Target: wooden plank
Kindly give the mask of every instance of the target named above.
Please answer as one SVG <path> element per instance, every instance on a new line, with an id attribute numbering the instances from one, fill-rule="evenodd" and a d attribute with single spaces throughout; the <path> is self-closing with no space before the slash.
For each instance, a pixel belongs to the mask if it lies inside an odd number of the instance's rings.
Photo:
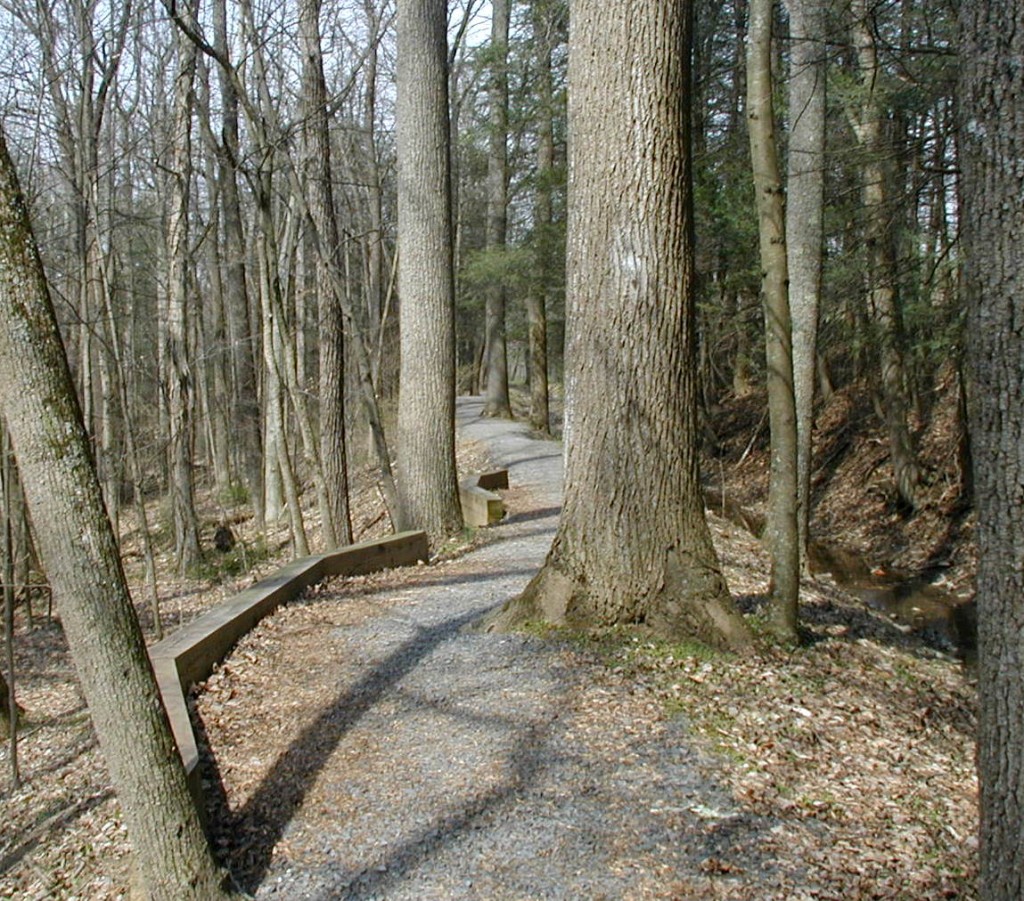
<path id="1" fill-rule="evenodd" d="M 151 646 L 149 654 L 163 701 L 188 777 L 190 790 L 199 803 L 201 787 L 198 769 L 198 751 L 185 697 L 190 687 L 210 675 L 215 664 L 224 658 L 242 636 L 281 604 L 297 597 L 304 589 L 328 576 L 357 575 L 427 560 L 429 552 L 426 533 L 419 531 L 400 533 L 386 538 L 350 546 L 325 554 L 306 557 L 288 564 L 268 578 L 215 606 L 168 638 Z"/>
<path id="2" fill-rule="evenodd" d="M 484 527 L 500 521 L 504 515 L 504 508 L 502 499 L 496 493 L 484 489 L 467 481 L 460 485 L 460 498 L 465 524 L 472 527 Z"/>
<path id="3" fill-rule="evenodd" d="M 502 469 L 479 474 L 476 477 L 476 485 L 481 488 L 491 491 L 500 490 L 507 490 L 509 487 L 508 469 Z"/>

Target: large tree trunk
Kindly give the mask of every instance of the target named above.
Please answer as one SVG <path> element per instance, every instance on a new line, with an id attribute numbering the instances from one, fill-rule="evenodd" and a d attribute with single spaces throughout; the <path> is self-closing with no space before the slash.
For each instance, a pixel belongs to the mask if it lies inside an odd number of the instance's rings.
<path id="1" fill-rule="evenodd" d="M 793 387 L 792 336 L 789 304 L 784 199 L 774 126 L 771 59 L 773 0 L 751 0 L 747 70 L 748 126 L 758 222 L 762 281 L 761 288 L 765 327 L 767 382 L 771 440 L 770 474 L 765 541 L 771 560 L 771 611 L 768 625 L 779 639 L 795 642 L 797 635 L 797 613 L 799 593 L 799 546 L 797 524 L 797 437 Z"/>
<path id="2" fill-rule="evenodd" d="M 825 8 L 816 0 L 786 0 L 790 21 L 791 69 L 788 81 L 789 143 L 787 183 L 786 230 L 790 307 L 792 323 L 793 390 L 796 410 L 797 450 L 798 528 L 802 566 L 806 569 L 810 511 L 810 480 L 812 455 L 813 409 L 816 367 L 818 314 L 822 280 L 826 77 Z"/>
<path id="3" fill-rule="evenodd" d="M 400 389 L 398 421 L 401 507 L 410 526 L 426 530 L 435 542 L 462 529 L 462 516 L 458 498 L 454 448 L 454 294 L 452 262 L 446 11 L 445 0 L 403 0 L 398 18 L 398 153 L 399 279 L 401 350 Z"/>
<path id="4" fill-rule="evenodd" d="M 874 34 L 870 0 L 852 0 L 851 12 L 854 17 L 851 32 L 856 51 L 862 95 L 860 109 L 853 117 L 853 126 L 864 153 L 862 189 L 865 212 L 865 239 L 868 255 L 867 261 L 868 307 L 878 332 L 882 400 L 888 435 L 895 486 L 901 499 L 912 508 L 916 504 L 920 473 L 907 420 L 907 381 L 904 361 L 901 313 L 898 303 L 895 249 L 891 225 L 889 159 L 892 148 L 885 139 L 879 80 L 881 73 Z"/>
<path id="5" fill-rule="evenodd" d="M 83 689 L 127 823 L 142 881 L 151 901 L 209 900 L 228 897 L 204 836 L 149 663 L 101 493 L 45 280 L 5 142 L 0 134 L 0 383 L 3 387 L 3 411 L 13 441 L 44 564 L 59 605 L 63 626 Z"/>
<path id="6" fill-rule="evenodd" d="M 486 247 L 494 253 L 504 252 L 506 244 L 508 193 L 508 78 L 507 65 L 510 16 L 510 0 L 492 0 L 491 63 L 490 106 L 489 123 L 490 129 L 487 180 Z M 486 288 L 485 311 L 485 332 L 486 398 L 484 413 L 489 416 L 511 417 L 509 396 L 506 329 L 506 286 L 503 279 L 497 279 Z"/>
<path id="7" fill-rule="evenodd" d="M 497 619 L 498 626 L 526 618 L 574 624 L 645 623 L 664 635 L 696 637 L 717 646 L 743 646 L 751 640 L 748 629 L 733 607 L 706 524 L 698 475 L 695 312 L 689 124 L 689 44 L 691 4 L 670 0 L 641 0 L 626 4 L 581 0 L 571 7 L 569 125 L 570 129 L 568 273 L 568 319 L 565 496 L 558 530 L 543 570 Z"/>
<path id="8" fill-rule="evenodd" d="M 1024 83 L 1010 61 L 1024 59 L 1024 7 L 1016 0 L 993 0 L 987 3 L 961 3 L 961 128 L 964 198 L 963 222 L 965 278 L 969 317 L 967 331 L 972 372 L 971 435 L 977 512 L 980 724 L 979 737 L 981 897 L 987 901 L 1019 901 L 1024 893 L 1024 693 L 1024 503 L 1024 248 Z"/>

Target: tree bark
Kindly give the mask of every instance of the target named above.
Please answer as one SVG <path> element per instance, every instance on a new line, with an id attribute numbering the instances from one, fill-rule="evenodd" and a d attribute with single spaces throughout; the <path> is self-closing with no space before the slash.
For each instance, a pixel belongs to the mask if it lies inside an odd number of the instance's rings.
<path id="1" fill-rule="evenodd" d="M 331 177 L 331 151 L 327 105 L 327 91 L 324 73 L 319 23 L 320 0 L 302 0 L 299 9 L 306 111 L 306 183 L 309 194 L 309 211 L 323 240 L 317 243 L 317 278 L 320 416 L 319 464 L 326 500 L 326 509 L 322 511 L 322 524 L 325 547 L 329 549 L 353 541 L 348 499 L 348 474 L 345 435 L 345 367 L 342 305 L 335 293 L 336 280 L 331 278 L 331 268 L 339 269 L 340 244 Z"/>
<path id="2" fill-rule="evenodd" d="M 191 137 L 196 49 L 180 32 L 177 36 L 178 70 L 175 78 L 172 159 L 169 177 L 171 187 L 167 229 L 169 262 L 165 361 L 167 368 L 165 379 L 169 425 L 169 480 L 176 556 L 179 572 L 183 574 L 194 569 L 201 560 L 198 520 L 195 509 L 192 468 L 193 444 L 194 383 L 190 365 L 188 311 L 190 250 L 188 224 L 192 168 Z M 185 14 L 191 22 L 195 13 L 190 5 Z"/>
<path id="3" fill-rule="evenodd" d="M 217 65 L 221 105 L 221 142 L 218 146 L 218 162 L 217 175 L 224 243 L 223 276 L 228 338 L 230 343 L 233 379 L 233 419 L 237 426 L 243 477 L 253 508 L 257 526 L 262 531 L 265 525 L 265 511 L 262 466 L 263 445 L 260 427 L 260 408 L 257 387 L 258 327 L 252 323 L 246 277 L 245 240 L 238 182 L 240 144 L 239 133 L 239 98 L 230 71 L 223 65 Z M 214 44 L 225 61 L 229 60 L 226 0 L 213 0 Z"/>
<path id="4" fill-rule="evenodd" d="M 747 115 L 759 231 L 762 303 L 764 312 L 768 398 L 771 441 L 770 474 L 765 541 L 771 560 L 771 608 L 768 626 L 780 640 L 796 641 L 799 592 L 799 546 L 797 526 L 797 437 L 793 387 L 792 332 L 789 304 L 784 195 L 775 136 L 771 55 L 773 0 L 750 0 L 747 77 Z"/>
<path id="5" fill-rule="evenodd" d="M 491 252 L 503 252 L 506 246 L 508 194 L 508 40 L 510 20 L 510 0 L 492 0 L 491 69 L 489 125 L 490 129 L 487 177 L 487 201 L 485 245 Z M 484 416 L 511 417 L 508 376 L 506 322 L 506 307 L 507 293 L 504 279 L 496 279 L 487 287 L 485 302 L 485 340 L 486 388 Z"/>
<path id="6" fill-rule="evenodd" d="M 528 335 L 529 345 L 530 425 L 538 432 L 548 435 L 550 428 L 547 329 L 547 302 L 553 279 L 553 220 L 552 183 L 554 168 L 554 94 L 552 72 L 554 26 L 551 4 L 537 4 L 533 13 L 533 38 L 537 49 L 538 83 L 537 152 L 537 179 L 535 209 L 535 242 L 538 256 L 537 279 L 527 296 Z"/>
<path id="7" fill-rule="evenodd" d="M 810 512 L 814 388 L 816 371 L 818 319 L 822 277 L 825 150 L 826 74 L 825 9 L 817 0 L 786 0 L 790 22 L 791 61 L 788 85 L 789 145 L 787 178 L 786 241 L 792 335 L 793 386 L 797 433 L 797 470 L 799 553 L 802 566 L 806 570 Z"/>
<path id="8" fill-rule="evenodd" d="M 508 605 L 493 624 L 501 627 L 527 618 L 574 624 L 644 623 L 663 635 L 698 638 L 717 646 L 740 647 L 751 641 L 749 631 L 732 604 L 705 521 L 698 472 L 695 306 L 692 191 L 689 120 L 689 49 L 691 4 L 665 0 L 612 4 L 598 0 L 578 0 L 571 7 L 569 127 L 568 315 L 565 496 L 558 530 L 544 567 L 521 596 Z"/>
<path id="9" fill-rule="evenodd" d="M 452 255 L 446 14 L 445 0 L 403 0 L 398 16 L 398 203 L 401 358 L 398 424 L 401 507 L 410 526 L 426 530 L 434 543 L 463 528 L 457 487 L 454 446 L 454 295 Z"/>
<path id="10" fill-rule="evenodd" d="M 851 0 L 852 38 L 856 50 L 862 97 L 859 114 L 854 115 L 853 126 L 865 154 L 862 175 L 862 189 L 866 223 L 868 302 L 869 310 L 878 331 L 881 390 L 895 484 L 900 498 L 910 507 L 915 507 L 920 479 L 920 472 L 907 420 L 907 398 L 901 317 L 898 302 L 895 251 L 890 224 L 893 218 L 889 195 L 888 156 L 892 149 L 886 147 L 879 81 L 881 77 L 869 0 Z"/>
<path id="11" fill-rule="evenodd" d="M 4 414 L 13 441 L 44 564 L 58 603 L 70 649 L 125 817 L 143 883 L 152 901 L 191 899 L 201 901 L 229 897 L 206 842 L 148 660 L 106 512 L 43 271 L 5 142 L 0 134 L 0 381 Z"/>
<path id="12" fill-rule="evenodd" d="M 1024 7 L 1016 0 L 960 4 L 960 85 L 963 199 L 964 284 L 968 310 L 968 353 L 972 373 L 971 432 L 979 556 L 977 580 L 980 714 L 978 765 L 980 781 L 980 897 L 988 901 L 1014 901 L 1024 894 L 1024 670 L 1024 503 L 1024 246 L 1024 92 L 1019 69 L 1009 62 L 1024 60 Z"/>

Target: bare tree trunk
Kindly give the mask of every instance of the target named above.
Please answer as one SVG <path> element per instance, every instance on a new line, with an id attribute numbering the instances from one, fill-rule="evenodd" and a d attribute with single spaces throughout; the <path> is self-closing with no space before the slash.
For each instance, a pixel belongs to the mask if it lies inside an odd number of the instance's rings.
<path id="1" fill-rule="evenodd" d="M 787 0 L 790 22 L 791 70 L 788 82 L 789 143 L 787 185 L 786 230 L 790 305 L 792 321 L 793 377 L 797 433 L 797 473 L 799 546 L 802 565 L 806 570 L 809 527 L 814 393 L 817 353 L 818 314 L 822 280 L 825 152 L 826 75 L 825 8 L 815 0 Z"/>
<path id="2" fill-rule="evenodd" d="M 324 73 L 319 24 L 320 0 L 302 0 L 299 9 L 306 110 L 306 179 L 309 211 L 323 240 L 317 244 L 317 278 L 320 414 L 320 464 L 327 503 L 322 513 L 324 542 L 327 549 L 352 542 L 352 533 L 348 499 L 348 479 L 345 434 L 345 369 L 342 303 L 335 293 L 336 280 L 331 278 L 331 271 L 340 269 L 338 257 L 340 245 L 331 178 L 331 151 L 327 112 L 327 91 Z"/>
<path id="3" fill-rule="evenodd" d="M 508 73 L 507 69 L 510 16 L 510 0 L 492 0 L 490 114 L 490 143 L 488 157 L 486 247 L 493 252 L 504 252 L 506 245 L 508 193 Z M 486 397 L 484 415 L 500 417 L 512 417 L 509 397 L 506 328 L 506 286 L 503 278 L 489 285 L 486 290 L 485 329 Z"/>
<path id="4" fill-rule="evenodd" d="M 873 26 L 870 0 L 851 0 L 852 37 L 856 52 L 863 96 L 860 111 L 854 114 L 853 126 L 865 155 L 862 176 L 866 225 L 868 300 L 869 311 L 877 328 L 880 347 L 881 391 L 896 489 L 904 502 L 912 508 L 916 504 L 920 473 L 907 420 L 907 381 L 902 349 L 902 327 L 896 288 L 896 259 L 890 224 L 893 212 L 890 208 L 888 162 L 879 84 L 880 71 Z"/>
<path id="5" fill-rule="evenodd" d="M 217 174 L 224 241 L 224 270 L 223 277 L 227 322 L 227 335 L 230 344 L 233 376 L 233 420 L 237 425 L 243 476 L 253 508 L 258 528 L 262 530 L 266 521 L 262 469 L 262 445 L 256 361 L 259 355 L 258 341 L 259 327 L 252 322 L 246 281 L 245 240 L 237 180 L 240 154 L 238 96 L 232 76 L 222 64 L 218 69 L 222 121 L 221 126 L 222 143 L 218 145 L 218 167 Z M 214 43 L 224 60 L 228 61 L 226 0 L 213 0 Z"/>
<path id="6" fill-rule="evenodd" d="M 602 0 L 578 0 L 571 7 L 569 126 L 568 318 L 565 501 L 557 533 L 545 565 L 523 594 L 498 617 L 498 624 L 533 619 L 582 624 L 644 623 L 663 635 L 696 637 L 717 646 L 747 646 L 751 634 L 733 606 L 706 524 L 699 480 L 692 186 L 689 116 L 689 46 L 692 5 L 674 0 L 636 0 L 628 4 L 610 4 Z"/>
<path id="7" fill-rule="evenodd" d="M 784 199 L 776 142 L 772 98 L 771 48 L 773 0 L 750 0 L 747 79 L 748 123 L 758 219 L 766 348 L 767 381 L 771 440 L 770 479 L 765 540 L 771 560 L 771 611 L 768 624 L 779 640 L 796 641 L 800 567 L 797 522 L 797 435 L 793 385 L 792 336 L 789 305 Z"/>
<path id="8" fill-rule="evenodd" d="M 970 409 L 979 556 L 977 579 L 980 714 L 978 756 L 980 791 L 980 897 L 988 901 L 1017 901 L 1024 896 L 1024 790 L 1024 551 L 1024 506 L 1020 500 L 1024 476 L 1024 227 L 1024 168 L 1024 92 L 1018 68 L 1008 62 L 1024 60 L 1024 7 L 1016 0 L 994 0 L 988 3 L 961 3 L 960 86 L 963 192 L 964 284 L 968 310 L 967 338 L 972 387 Z"/>
<path id="9" fill-rule="evenodd" d="M 536 9 L 533 14 L 533 36 L 537 51 L 538 74 L 537 175 L 535 210 L 536 245 L 538 249 L 539 263 L 536 283 L 527 295 L 529 347 L 530 422 L 533 429 L 548 435 L 550 428 L 547 334 L 547 301 L 554 275 L 552 262 L 554 253 L 552 229 L 553 224 L 552 183 L 554 164 L 553 96 L 552 61 L 554 30 L 550 3 Z"/>
<path id="10" fill-rule="evenodd" d="M 454 446 L 455 371 L 454 360 L 454 294 L 452 254 L 447 51 L 445 0 L 403 0 L 398 17 L 398 153 L 399 275 L 401 358 L 398 424 L 401 504 L 410 525 L 426 530 L 434 543 L 460 530 L 463 523 L 458 495 Z"/>
<path id="11" fill-rule="evenodd" d="M 165 361 L 167 368 L 165 378 L 170 434 L 169 448 L 171 501 L 176 557 L 179 572 L 185 573 L 194 569 L 201 560 L 198 519 L 195 511 L 192 466 L 193 442 L 194 384 L 190 364 L 188 309 L 190 251 L 188 223 L 192 169 L 191 148 L 191 127 L 196 56 L 195 46 L 182 35 L 178 35 L 178 70 L 175 78 L 174 99 L 174 128 L 171 169 L 169 177 L 171 187 L 167 231 L 169 263 Z M 189 6 L 185 14 L 191 22 L 194 18 L 194 8 Z"/>
<path id="12" fill-rule="evenodd" d="M 229 897 L 204 836 L 149 663 L 101 493 L 44 277 L 6 146 L 0 136 L 0 380 L 3 409 L 15 449 L 46 569 L 59 604 L 63 626 L 128 828 L 143 882 L 152 901 L 209 900 Z"/>

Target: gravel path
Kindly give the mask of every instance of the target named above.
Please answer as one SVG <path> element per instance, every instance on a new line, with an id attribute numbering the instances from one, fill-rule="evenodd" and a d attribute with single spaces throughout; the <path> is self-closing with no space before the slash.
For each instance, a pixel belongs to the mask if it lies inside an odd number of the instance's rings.
<path id="1" fill-rule="evenodd" d="M 728 895 L 729 873 L 763 869 L 760 847 L 772 824 L 736 811 L 728 795 L 707 780 L 678 720 L 666 720 L 660 704 L 564 647 L 525 634 L 485 634 L 466 627 L 522 588 L 542 563 L 556 525 L 562 478 L 561 444 L 532 439 L 525 425 L 480 418 L 481 401 L 462 398 L 457 409 L 461 437 L 485 445 L 492 463 L 509 468 L 509 515 L 483 547 L 442 568 L 380 591 L 388 597 L 360 596 L 373 612 L 334 623 L 313 637 L 314 659 L 309 659 L 310 627 L 269 622 L 279 633 L 278 689 L 298 706 L 305 694 L 326 698 L 295 732 L 281 738 L 282 748 L 252 790 L 232 792 L 229 761 L 210 734 L 226 783 L 238 835 L 258 831 L 266 848 L 249 853 L 249 888 L 261 899 L 394 899 L 701 898 Z M 279 726 L 249 722 L 249 729 L 271 735 Z"/>

